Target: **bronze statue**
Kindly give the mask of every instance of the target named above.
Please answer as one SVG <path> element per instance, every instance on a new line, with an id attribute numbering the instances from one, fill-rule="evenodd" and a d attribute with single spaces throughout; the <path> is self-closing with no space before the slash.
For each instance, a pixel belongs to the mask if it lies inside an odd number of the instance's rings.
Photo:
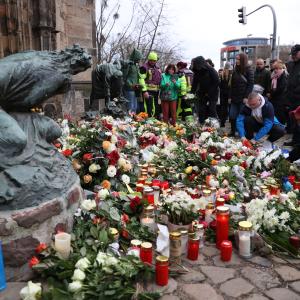
<path id="1" fill-rule="evenodd" d="M 52 119 L 35 113 L 31 113 L 30 110 L 52 96 L 66 91 L 70 86 L 72 75 L 84 71 L 91 66 L 91 56 L 77 45 L 59 52 L 37 51 L 28 51 L 11 55 L 0 60 L 0 210 L 13 209 L 18 209 L 36 205 L 43 201 L 52 199 L 67 191 L 77 180 L 77 176 L 71 165 L 56 149 L 51 143 L 61 135 L 61 129 Z"/>

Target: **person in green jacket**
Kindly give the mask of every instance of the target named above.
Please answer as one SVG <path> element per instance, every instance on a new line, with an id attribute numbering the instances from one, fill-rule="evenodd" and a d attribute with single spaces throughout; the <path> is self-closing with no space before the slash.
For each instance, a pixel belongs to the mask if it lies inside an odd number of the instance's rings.
<path id="1" fill-rule="evenodd" d="M 163 115 L 163 121 L 168 124 L 171 115 L 171 123 L 174 127 L 176 123 L 176 107 L 178 98 L 178 94 L 181 86 L 180 81 L 176 72 L 176 68 L 174 64 L 169 64 L 166 68 L 165 73 L 162 74 L 161 85 L 160 84 L 161 89 L 160 96 Z"/>
<path id="2" fill-rule="evenodd" d="M 139 92 L 140 88 L 139 81 L 140 77 L 139 72 L 139 63 L 142 58 L 142 55 L 140 51 L 136 49 L 134 49 L 131 54 L 129 58 L 129 60 L 121 61 L 120 60 L 121 65 L 121 69 L 123 74 L 123 78 L 124 84 L 123 91 L 125 98 L 129 100 L 128 107 L 129 113 L 134 113 L 134 115 L 137 111 L 137 100 L 136 93 Z"/>

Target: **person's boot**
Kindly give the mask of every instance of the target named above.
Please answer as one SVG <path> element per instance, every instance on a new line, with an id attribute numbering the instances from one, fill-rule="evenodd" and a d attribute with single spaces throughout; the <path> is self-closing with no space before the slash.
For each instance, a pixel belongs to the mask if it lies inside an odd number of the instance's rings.
<path id="1" fill-rule="evenodd" d="M 285 146 L 294 146 L 295 144 L 293 140 L 285 142 L 282 144 Z"/>

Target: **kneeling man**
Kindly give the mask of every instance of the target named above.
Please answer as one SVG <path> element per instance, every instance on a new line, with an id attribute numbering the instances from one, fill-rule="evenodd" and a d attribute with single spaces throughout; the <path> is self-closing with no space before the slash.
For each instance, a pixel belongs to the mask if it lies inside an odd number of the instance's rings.
<path id="1" fill-rule="evenodd" d="M 237 129 L 242 140 L 243 141 L 247 139 L 250 140 L 254 144 L 258 142 L 262 138 L 268 134 L 268 140 L 272 143 L 282 137 L 285 133 L 285 129 L 283 125 L 278 121 L 274 114 L 274 109 L 272 103 L 270 102 L 260 94 L 252 91 L 249 95 L 247 100 L 245 104 L 241 109 L 240 113 L 236 121 Z"/>

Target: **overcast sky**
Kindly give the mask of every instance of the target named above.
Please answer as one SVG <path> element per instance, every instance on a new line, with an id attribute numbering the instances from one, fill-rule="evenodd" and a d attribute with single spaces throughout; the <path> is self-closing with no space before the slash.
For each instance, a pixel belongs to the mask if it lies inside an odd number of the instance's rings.
<path id="1" fill-rule="evenodd" d="M 275 10 L 277 18 L 277 37 L 280 37 L 280 44 L 291 44 L 300 43 L 300 0 L 218 0 L 166 0 L 167 5 L 165 13 L 167 15 L 170 25 L 169 29 L 172 33 L 172 39 L 180 41 L 183 46 L 185 60 L 189 60 L 195 56 L 202 55 L 206 58 L 211 58 L 215 63 L 216 68 L 219 68 L 220 58 L 220 48 L 223 47 L 223 42 L 231 39 L 245 37 L 250 34 L 254 37 L 265 37 L 269 38 L 273 31 L 273 20 L 270 8 L 263 8 L 252 15 L 248 17 L 246 26 L 238 22 L 238 8 L 245 6 L 247 14 L 262 5 L 267 4 L 272 5 Z M 122 7 L 121 12 L 122 20 L 126 14 L 130 15 L 129 7 L 131 0 L 121 0 Z"/>

